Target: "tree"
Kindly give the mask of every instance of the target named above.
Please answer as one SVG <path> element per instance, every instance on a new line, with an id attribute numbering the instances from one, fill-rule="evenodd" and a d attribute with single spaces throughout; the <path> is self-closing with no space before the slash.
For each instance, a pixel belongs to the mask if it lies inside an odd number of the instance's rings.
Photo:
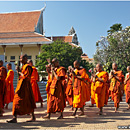
<path id="1" fill-rule="evenodd" d="M 123 30 L 122 29 L 122 24 L 115 24 L 111 26 L 110 28 L 111 29 L 106 32 L 110 33 L 113 33 L 119 31 Z"/>
<path id="2" fill-rule="evenodd" d="M 51 60 L 56 57 L 59 61 L 61 66 L 64 66 L 67 70 L 68 66 L 73 65 L 73 62 L 76 60 L 80 60 L 81 62 L 81 66 L 85 67 L 87 70 L 91 68 L 89 67 L 92 67 L 92 64 L 87 63 L 89 62 L 83 61 L 81 59 L 82 49 L 80 47 L 76 48 L 78 47 L 73 47 L 67 43 L 64 42 L 60 40 L 58 40 L 48 45 L 43 45 L 42 47 L 42 51 L 40 55 L 38 56 L 39 60 L 38 58 L 37 63 L 36 65 L 40 71 L 42 71 L 46 69 L 46 67 L 44 66 L 48 64 L 47 59 L 51 58 L 49 59 Z"/>
<path id="3" fill-rule="evenodd" d="M 107 37 L 104 37 L 96 43 L 97 47 L 96 54 L 95 52 L 94 59 L 97 64 L 99 62 L 103 64 L 104 65 L 104 69 L 109 72 L 110 72 L 111 66 L 113 62 L 116 62 L 118 64 L 118 68 L 122 70 L 125 74 L 126 72 L 126 67 L 130 65 L 130 53 L 129 55 L 130 49 L 130 27 L 126 27 L 126 28 L 120 31 L 116 31 L 112 33 L 109 33 Z"/>

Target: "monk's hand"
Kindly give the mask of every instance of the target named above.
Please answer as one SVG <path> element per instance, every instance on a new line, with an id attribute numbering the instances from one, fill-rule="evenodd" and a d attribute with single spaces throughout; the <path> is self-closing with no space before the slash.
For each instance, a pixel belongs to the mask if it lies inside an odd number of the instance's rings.
<path id="1" fill-rule="evenodd" d="M 23 78 L 24 74 L 23 73 L 19 72 L 19 73 Z"/>
<path id="2" fill-rule="evenodd" d="M 55 68 L 53 67 L 51 67 L 51 71 L 54 71 Z"/>
<path id="3" fill-rule="evenodd" d="M 15 68 L 17 71 L 18 73 L 20 70 L 19 66 L 16 66 Z"/>

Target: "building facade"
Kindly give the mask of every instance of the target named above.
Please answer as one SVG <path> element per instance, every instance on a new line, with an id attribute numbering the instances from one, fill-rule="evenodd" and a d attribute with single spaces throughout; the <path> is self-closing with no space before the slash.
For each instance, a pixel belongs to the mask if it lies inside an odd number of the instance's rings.
<path id="1" fill-rule="evenodd" d="M 23 12 L 9 13 L 1 13 L 0 16 L 0 55 L 4 55 L 5 56 L 4 61 L 7 62 L 12 62 L 12 65 L 15 61 L 19 61 L 20 55 L 25 54 L 29 55 L 28 56 L 28 59 L 32 59 L 35 66 L 35 61 L 37 57 L 38 54 L 39 56 L 41 49 L 41 45 L 45 44 L 49 44 L 53 41 L 49 39 L 44 36 L 43 27 L 43 13 L 44 9 L 40 9 L 42 10 L 34 11 Z"/>

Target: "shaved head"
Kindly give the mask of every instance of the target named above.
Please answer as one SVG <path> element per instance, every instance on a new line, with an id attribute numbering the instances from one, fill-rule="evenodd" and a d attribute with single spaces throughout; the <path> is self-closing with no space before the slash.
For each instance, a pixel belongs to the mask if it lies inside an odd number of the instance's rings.
<path id="1" fill-rule="evenodd" d="M 28 63 L 27 62 L 27 54 L 23 54 L 25 55 L 21 55 L 20 58 L 20 62 L 24 64 Z"/>
<path id="2" fill-rule="evenodd" d="M 59 67 L 59 62 L 57 58 L 53 58 L 52 60 L 52 64 L 56 67 Z"/>
<path id="3" fill-rule="evenodd" d="M 97 64 L 96 67 L 96 69 L 98 72 L 102 71 L 102 65 L 101 64 Z"/>
<path id="4" fill-rule="evenodd" d="M 33 66 L 33 61 L 32 60 L 28 60 L 28 62 L 27 63 L 31 66 Z"/>
<path id="5" fill-rule="evenodd" d="M 9 63 L 6 65 L 8 70 L 12 69 L 12 65 L 13 64 Z"/>
<path id="6" fill-rule="evenodd" d="M 3 65 L 3 62 L 0 58 L 0 67 L 4 66 Z"/>
<path id="7" fill-rule="evenodd" d="M 118 65 L 116 65 L 118 64 L 114 62 L 112 65 L 112 69 L 115 70 L 117 70 Z"/>
<path id="8" fill-rule="evenodd" d="M 130 66 L 128 66 L 127 69 L 128 72 L 130 72 Z"/>
<path id="9" fill-rule="evenodd" d="M 80 66 L 80 62 L 78 60 L 74 61 L 73 65 L 74 63 L 74 68 L 78 69 Z"/>

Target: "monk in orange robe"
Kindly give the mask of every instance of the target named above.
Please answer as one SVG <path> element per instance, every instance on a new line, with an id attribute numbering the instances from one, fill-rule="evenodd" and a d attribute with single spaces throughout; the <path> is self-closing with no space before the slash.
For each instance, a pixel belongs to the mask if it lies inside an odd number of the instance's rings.
<path id="1" fill-rule="evenodd" d="M 52 61 L 52 63 L 54 66 L 55 67 L 51 67 L 52 74 L 51 78 L 52 76 L 52 82 L 50 86 L 49 95 L 47 106 L 47 115 L 43 117 L 46 119 L 50 119 L 51 113 L 61 112 L 60 113 L 60 117 L 59 115 L 58 119 L 63 119 L 63 112 L 66 105 L 65 96 L 65 86 L 63 84 L 64 79 L 65 81 L 66 70 L 65 68 L 60 66 L 59 63 L 59 62 L 55 57 Z"/>
<path id="2" fill-rule="evenodd" d="M 8 109 L 8 104 L 11 102 L 13 102 L 14 94 L 14 88 L 13 83 L 14 75 L 14 71 L 12 69 L 12 64 L 10 63 L 8 63 L 7 66 L 8 71 L 7 76 L 5 82 L 6 80 L 6 89 L 4 101 L 6 105 L 5 108 Z"/>
<path id="3" fill-rule="evenodd" d="M 126 74 L 124 83 L 126 86 L 125 90 L 126 98 L 126 102 L 128 105 L 127 111 L 128 110 L 130 109 L 130 66 L 128 66 L 127 69 L 128 73 Z"/>
<path id="4" fill-rule="evenodd" d="M 102 71 L 102 65 L 101 64 L 97 64 L 96 67 L 97 73 L 92 75 L 93 77 L 94 78 L 95 78 L 94 86 L 95 96 L 95 101 L 96 105 L 99 109 L 99 113 L 97 114 L 102 115 L 103 110 L 102 112 L 102 110 L 104 106 L 105 102 L 105 98 L 106 94 L 105 96 L 106 92 L 106 83 L 108 79 L 108 73 L 104 71 Z"/>
<path id="5" fill-rule="evenodd" d="M 5 86 L 5 80 L 7 75 L 7 71 L 5 67 L 3 67 L 3 62 L 4 61 L 0 60 L 0 116 L 4 116 L 3 115 L 4 110 L 3 112 L 4 105 L 5 91 L 6 87 Z"/>
<path id="6" fill-rule="evenodd" d="M 35 121 L 34 108 L 36 108 L 35 100 L 34 97 L 31 85 L 31 75 L 33 71 L 32 67 L 28 64 L 27 63 L 27 56 L 26 54 L 20 57 L 20 61 L 23 65 L 21 69 L 20 70 L 18 66 L 16 69 L 19 75 L 19 79 L 16 90 L 15 89 L 15 93 L 13 103 L 13 110 L 12 108 L 13 114 L 13 119 L 9 121 L 6 122 L 10 123 L 17 123 L 17 115 L 22 115 L 29 114 L 31 113 L 32 115 L 31 120 L 30 120 L 26 122 L 31 122 Z"/>
<path id="7" fill-rule="evenodd" d="M 95 90 L 94 92 L 95 79 L 93 76 L 91 76 L 91 104 L 89 107 L 94 107 L 95 101 Z M 91 72 L 91 75 L 94 73 L 96 73 L 96 68 L 94 68 L 92 73 L 92 69 L 90 72 Z"/>
<path id="8" fill-rule="evenodd" d="M 29 59 L 28 64 L 32 67 L 33 71 L 31 77 L 31 84 L 34 96 L 36 104 L 38 102 L 42 103 L 41 104 L 41 109 L 43 106 L 43 100 L 41 96 L 37 82 L 39 82 L 39 77 L 36 67 L 33 66 L 33 62 L 34 61 L 30 60 Z"/>
<path id="9" fill-rule="evenodd" d="M 67 76 L 67 83 L 66 94 L 67 102 L 68 100 L 70 107 L 71 105 L 71 110 L 73 110 L 73 89 L 72 78 L 72 74 L 71 70 L 73 70 L 72 66 L 70 66 L 68 67 Z"/>
<path id="10" fill-rule="evenodd" d="M 50 86 L 52 82 L 51 71 L 51 65 L 50 62 L 47 66 L 46 64 L 46 70 L 48 74 L 48 79 L 46 87 L 47 95 L 47 104 L 48 102 L 49 96 Z"/>
<path id="11" fill-rule="evenodd" d="M 123 73 L 121 72 L 123 71 L 117 70 L 117 66 L 118 67 L 116 63 L 113 63 L 112 65 L 112 69 L 114 69 L 110 72 L 109 76 L 110 84 L 110 88 L 109 89 L 112 93 L 112 98 L 114 101 L 115 112 L 117 112 L 118 108 L 119 108 L 119 104 L 122 99 L 123 88 L 123 84 L 124 80 L 123 82 L 124 77 Z"/>
<path id="12" fill-rule="evenodd" d="M 75 61 L 74 64 L 75 71 L 73 72 L 74 76 L 73 75 L 74 79 L 73 94 L 73 106 L 75 109 L 74 114 L 73 112 L 72 116 L 75 116 L 78 109 L 79 107 L 81 111 L 81 113 L 79 115 L 79 116 L 84 115 L 84 108 L 85 102 L 90 100 L 90 95 L 89 88 L 88 86 L 90 81 L 89 78 L 88 74 L 86 73 L 86 69 L 80 67 L 80 65 L 79 61 Z"/>

